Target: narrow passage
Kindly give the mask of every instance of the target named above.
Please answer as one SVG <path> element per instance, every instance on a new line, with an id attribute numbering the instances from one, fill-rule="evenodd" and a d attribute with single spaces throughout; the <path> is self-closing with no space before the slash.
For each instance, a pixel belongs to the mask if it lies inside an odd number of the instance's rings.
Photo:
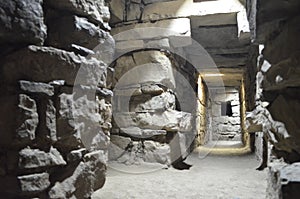
<path id="1" fill-rule="evenodd" d="M 150 171 L 152 166 L 153 172 L 143 173 L 141 167 L 130 167 L 120 166 L 121 170 L 127 169 L 128 172 L 121 172 L 116 170 L 116 165 L 108 169 L 106 182 L 103 188 L 94 193 L 92 199 L 161 199 L 240 199 L 264 199 L 266 194 L 267 182 L 267 175 L 266 171 L 258 171 L 254 169 L 259 165 L 254 155 L 234 156 L 210 156 L 200 159 L 195 152 L 186 159 L 186 163 L 193 166 L 188 170 L 177 170 L 173 168 L 155 170 L 155 166 L 148 165 L 146 171 Z M 133 173 L 140 173 L 138 174 L 131 174 Z"/>

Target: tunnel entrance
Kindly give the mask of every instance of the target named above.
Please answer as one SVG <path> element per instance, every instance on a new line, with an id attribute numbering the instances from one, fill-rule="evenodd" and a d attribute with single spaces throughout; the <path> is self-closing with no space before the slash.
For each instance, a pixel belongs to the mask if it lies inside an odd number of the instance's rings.
<path id="1" fill-rule="evenodd" d="M 243 73 L 237 73 L 233 70 L 226 70 L 226 72 L 215 73 L 207 72 L 199 75 L 198 84 L 198 120 L 198 147 L 196 150 L 208 151 L 219 154 L 246 153 L 250 152 L 250 146 L 249 135 L 245 127 L 245 116 L 246 112 L 245 101 L 245 90 L 243 77 Z"/>

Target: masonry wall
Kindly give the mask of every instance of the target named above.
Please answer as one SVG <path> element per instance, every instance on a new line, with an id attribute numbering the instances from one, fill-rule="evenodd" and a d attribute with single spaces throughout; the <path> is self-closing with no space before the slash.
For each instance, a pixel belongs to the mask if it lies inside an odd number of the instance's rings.
<path id="1" fill-rule="evenodd" d="M 269 181 L 268 198 L 298 198 L 299 180 L 295 178 L 299 173 L 300 150 L 299 149 L 300 144 L 298 114 L 300 106 L 299 101 L 299 36 L 299 2 L 293 1 L 286 3 L 282 1 L 274 1 L 271 5 L 264 1 L 248 1 L 252 8 L 248 10 L 250 18 L 255 19 L 256 23 L 253 27 L 253 35 L 257 44 L 260 44 L 260 55 L 258 58 L 258 64 L 257 83 L 258 87 L 256 99 L 257 99 L 256 107 L 253 112 L 255 116 L 252 121 L 258 129 L 264 132 L 264 136 L 266 140 L 272 147 L 272 156 L 267 157 L 273 162 L 269 163 Z"/>
<path id="2" fill-rule="evenodd" d="M 182 1 L 167 1 L 110 1 L 110 7 L 112 14 L 112 33 L 116 41 L 116 63 L 112 66 L 115 70 L 113 87 L 114 93 L 114 117 L 112 143 L 109 154 L 111 160 L 129 164 L 139 164 L 143 162 L 151 162 L 169 165 L 186 157 L 193 147 L 196 134 L 195 126 L 197 81 L 195 68 L 187 63 L 184 57 L 183 47 L 191 44 L 191 36 L 190 19 L 186 17 L 174 17 L 159 15 L 151 22 L 151 16 L 159 8 L 161 3 L 172 3 L 171 13 L 176 13 L 178 6 L 182 5 Z"/>
<path id="3" fill-rule="evenodd" d="M 0 117 L 0 194 L 2 198 L 89 198 L 93 191 L 102 187 L 105 181 L 107 150 L 111 125 L 111 102 L 112 92 L 106 87 L 107 69 L 114 50 L 114 41 L 109 32 L 110 28 L 108 24 L 110 14 L 106 2 L 102 0 L 97 1 L 83 0 L 76 1 L 66 0 L 55 1 L 51 0 L 13 0 L 11 1 L 1 1 L 0 6 L 0 58 L 0 88 L 1 92 Z"/>
<path id="4" fill-rule="evenodd" d="M 187 155 L 195 137 L 194 132 L 194 118 L 191 112 L 182 111 L 180 105 L 178 98 L 182 98 L 181 89 L 178 85 L 180 78 L 176 78 L 177 74 L 175 69 L 177 66 L 173 56 L 170 54 L 156 50 L 143 50 L 130 53 L 119 58 L 113 67 L 115 70 L 113 89 L 114 93 L 113 108 L 113 115 L 114 121 L 112 135 L 112 143 L 109 148 L 109 154 L 110 160 L 128 164 L 140 164 L 144 162 L 149 162 L 169 165 L 182 157 Z M 188 137 L 193 135 L 194 137 Z"/>
<path id="5" fill-rule="evenodd" d="M 211 136 L 212 140 L 216 141 L 217 140 L 228 140 L 241 141 L 242 137 L 240 112 L 240 103 L 239 90 L 232 88 L 226 88 L 224 89 L 210 89 L 210 94 L 209 92 L 211 103 L 212 123 Z M 226 115 L 226 108 L 229 108 L 231 111 L 231 115 Z M 227 103 L 229 104 L 228 107 L 226 107 Z"/>

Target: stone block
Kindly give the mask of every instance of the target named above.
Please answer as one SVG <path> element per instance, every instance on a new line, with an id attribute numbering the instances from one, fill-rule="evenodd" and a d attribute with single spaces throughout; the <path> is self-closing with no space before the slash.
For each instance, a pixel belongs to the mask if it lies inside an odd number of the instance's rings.
<path id="1" fill-rule="evenodd" d="M 47 28 L 44 22 L 44 14 L 42 6 L 42 0 L 17 0 L 13 1 L 3 1 L 0 6 L 0 35 L 1 33 L 0 43 L 13 43 L 36 44 L 42 44 L 46 38 L 47 32 Z"/>
<path id="2" fill-rule="evenodd" d="M 127 12 L 126 14 L 125 21 L 135 21 L 140 19 L 141 17 L 142 12 L 143 4 L 139 3 L 141 4 L 134 3 L 130 3 L 128 6 Z"/>
<path id="3" fill-rule="evenodd" d="M 174 19 L 158 21 L 153 23 L 143 23 L 133 24 L 115 28 L 111 32 L 113 36 L 116 41 L 141 40 L 155 40 L 163 38 L 167 38 L 172 36 L 176 37 L 177 36 L 181 38 L 184 37 L 190 38 L 191 34 L 190 19 L 186 18 L 180 18 L 178 19 Z M 185 40 L 187 41 L 186 45 L 190 45 L 191 40 Z M 181 46 L 185 44 L 181 43 Z"/>
<path id="4" fill-rule="evenodd" d="M 300 152 L 299 133 L 299 125 L 297 113 L 298 113 L 300 107 L 298 98 L 291 98 L 284 95 L 279 95 L 273 102 L 269 108 L 270 113 L 272 117 L 275 121 L 278 121 L 284 123 L 284 125 L 280 127 L 278 126 L 274 126 L 276 127 L 273 131 L 272 133 L 276 134 L 277 133 L 284 135 L 277 138 L 278 143 L 278 147 L 282 150 L 289 151 L 292 149 L 298 152 L 299 153 Z M 284 155 L 284 158 L 289 159 L 289 155 Z"/>
<path id="5" fill-rule="evenodd" d="M 290 87 L 299 87 L 300 83 L 299 78 L 300 70 L 298 66 L 300 62 L 300 57 L 299 59 L 300 53 L 298 52 L 294 52 L 296 53 L 291 54 L 289 58 L 281 61 L 279 63 L 272 65 L 272 67 L 268 70 L 266 74 L 263 82 L 263 86 L 264 90 L 269 91 L 274 91 L 284 89 Z"/>
<path id="6" fill-rule="evenodd" d="M 127 41 L 120 41 L 116 42 L 116 50 L 119 52 L 129 52 L 135 50 L 143 49 L 144 47 L 144 41 L 142 40 L 129 40 Z"/>
<path id="7" fill-rule="evenodd" d="M 151 141 L 137 142 L 139 141 L 133 141 L 132 143 L 123 153 L 117 160 L 119 163 L 123 163 L 127 165 L 134 165 L 132 164 L 138 165 L 142 164 L 146 162 L 153 163 L 159 163 L 165 165 L 170 165 L 171 161 L 170 160 L 170 148 L 168 144 L 162 144 L 157 142 Z"/>
<path id="8" fill-rule="evenodd" d="M 192 129 L 192 117 L 191 113 L 182 112 L 174 110 L 168 110 L 161 113 L 117 113 L 114 115 L 116 124 L 121 128 L 134 127 L 140 127 L 146 129 L 160 130 L 175 131 L 180 131 L 184 132 L 189 131 Z"/>
<path id="9" fill-rule="evenodd" d="M 147 162 L 164 164 L 169 165 L 171 164 L 170 153 L 170 146 L 167 144 L 162 144 L 157 142 L 151 141 L 144 141 L 144 153 L 145 153 L 144 157 L 144 161 Z"/>
<path id="10" fill-rule="evenodd" d="M 44 191 L 50 186 L 49 175 L 48 173 L 40 173 L 38 174 L 32 174 L 28 175 L 20 176 L 17 177 L 20 184 L 21 191 L 25 194 L 35 194 Z"/>
<path id="11" fill-rule="evenodd" d="M 238 32 L 238 36 L 240 40 L 249 40 L 251 35 L 250 30 L 249 21 L 248 21 L 246 9 L 243 10 L 237 13 L 237 18 Z"/>
<path id="12" fill-rule="evenodd" d="M 193 27 L 197 27 L 202 26 L 200 27 L 209 26 L 228 25 L 237 25 L 237 13 L 235 12 L 231 12 L 233 13 L 220 13 L 205 15 L 200 15 L 191 16 L 191 26 Z"/>
<path id="13" fill-rule="evenodd" d="M 178 0 L 174 1 L 160 1 L 146 6 L 143 13 L 143 21 L 151 21 L 167 19 L 174 18 L 178 18 L 194 16 L 201 16 L 214 14 L 219 13 L 235 13 L 240 11 L 244 8 L 242 4 L 234 0 L 220 1 L 204 1 L 195 3 L 194 0 Z M 222 19 L 218 19 L 218 21 L 223 21 L 224 19 L 220 17 Z"/>
<path id="14" fill-rule="evenodd" d="M 108 22 L 110 18 L 110 14 L 109 9 L 106 5 L 105 7 L 105 1 L 103 0 L 91 1 L 93 0 L 45 0 L 45 4 L 53 8 L 60 10 L 65 10 L 71 12 L 80 16 L 82 16 L 86 17 L 91 21 L 108 29 L 109 29 L 109 27 Z"/>
<path id="15" fill-rule="evenodd" d="M 71 151 L 67 156 L 67 160 L 68 162 L 72 162 L 81 161 L 86 153 L 87 153 L 87 150 L 85 148 L 81 148 L 81 149 Z"/>
<path id="16" fill-rule="evenodd" d="M 234 25 L 228 25 L 224 26 L 218 26 L 196 27 L 192 29 L 192 31 L 193 39 L 203 46 L 205 48 L 234 48 L 242 46 L 250 43 L 250 40 L 239 40 L 238 37 L 237 33 L 238 31 L 238 27 Z"/>
<path id="17" fill-rule="evenodd" d="M 117 126 L 121 128 L 125 128 L 129 127 L 136 126 L 135 119 L 134 119 L 136 116 L 134 112 L 121 112 L 119 113 L 115 113 L 113 114 L 114 120 Z"/>
<path id="18" fill-rule="evenodd" d="M 117 99 L 118 96 L 121 96 L 121 101 L 123 96 L 123 99 L 126 95 L 128 97 L 132 96 L 136 96 L 144 94 L 142 93 L 140 85 L 132 85 L 134 86 L 123 87 L 118 89 L 114 89 L 114 93 L 115 95 L 114 99 Z"/>
<path id="19" fill-rule="evenodd" d="M 141 90 L 143 94 L 159 95 L 163 93 L 164 91 L 164 87 L 163 89 L 161 85 L 153 84 L 144 84 L 141 86 Z"/>
<path id="20" fill-rule="evenodd" d="M 130 142 L 131 144 L 131 140 L 130 138 L 116 135 L 111 135 L 110 140 L 111 141 L 109 146 L 108 149 L 108 156 L 109 160 L 116 160 L 120 157 L 122 156 L 122 155 L 126 150 L 129 146 Z"/>
<path id="21" fill-rule="evenodd" d="M 64 94 L 64 93 L 59 96 L 59 103 L 57 104 L 58 110 L 57 125 L 57 129 L 58 143 L 60 147 L 69 147 L 73 150 L 83 145 L 88 149 L 97 147 L 97 149 L 106 148 L 108 144 L 108 136 L 104 134 L 105 127 L 108 129 L 111 121 L 111 106 L 103 101 L 89 100 L 86 95 L 78 98 L 74 98 L 74 94 Z"/>
<path id="22" fill-rule="evenodd" d="M 126 55 L 121 57 L 116 61 L 116 64 L 114 68 L 115 72 L 114 73 L 114 78 L 117 80 L 119 80 L 124 74 L 135 66 L 136 66 L 135 61 L 134 61 L 132 56 L 130 55 Z"/>
<path id="23" fill-rule="evenodd" d="M 76 167 L 73 173 L 67 178 L 60 182 L 56 182 L 54 186 L 50 190 L 48 193 L 50 199 L 65 198 L 89 198 L 95 190 L 99 189 L 104 185 L 105 179 L 105 174 L 106 166 L 99 160 L 95 160 L 92 158 L 84 162 L 80 162 Z"/>
<path id="24" fill-rule="evenodd" d="M 175 48 L 183 47 L 188 46 L 192 44 L 192 40 L 191 36 L 170 36 L 169 39 L 169 41 L 172 47 Z"/>
<path id="25" fill-rule="evenodd" d="M 66 85 L 83 85 L 105 87 L 106 75 L 106 71 L 107 67 L 106 64 L 93 58 L 87 59 L 81 56 L 78 56 L 73 53 L 50 47 L 29 46 L 28 48 L 17 52 L 10 55 L 2 66 L 3 72 L 1 76 L 8 84 L 12 84 L 18 80 L 21 79 L 29 81 L 42 82 L 49 82 L 55 80 L 65 80 Z"/>
<path id="26" fill-rule="evenodd" d="M 170 42 L 168 38 L 163 38 L 165 39 L 152 40 L 144 41 L 145 43 L 144 47 L 146 48 L 150 48 L 165 49 L 170 49 Z"/>
<path id="27" fill-rule="evenodd" d="M 115 88 L 119 89 L 131 85 L 143 84 L 145 83 L 154 82 L 165 86 L 171 89 L 175 87 L 175 83 L 171 60 L 161 52 L 157 51 L 144 51 L 140 52 L 134 53 L 134 62 L 129 62 L 135 65 L 127 65 L 127 71 L 123 69 L 121 74 L 117 71 L 121 65 L 116 65 L 116 76 L 122 75 L 122 78 L 118 79 L 118 81 Z M 132 59 L 130 56 L 128 62 Z"/>
<path id="28" fill-rule="evenodd" d="M 68 16 L 63 16 L 63 17 L 58 14 L 51 14 L 54 16 L 47 16 L 52 19 L 48 26 L 48 31 L 47 44 L 54 47 L 71 51 L 74 44 L 75 45 L 86 48 L 90 50 L 94 50 L 99 44 L 102 48 L 104 42 L 107 45 L 111 37 L 109 33 L 103 30 L 98 26 L 92 23 L 86 18 L 72 15 Z"/>
<path id="29" fill-rule="evenodd" d="M 49 152 L 38 150 L 40 149 L 32 149 L 28 148 L 22 149 L 19 153 L 19 168 L 22 169 L 31 169 L 45 167 L 50 167 L 57 166 L 66 165 L 65 161 L 58 150 L 52 147 L 51 147 L 49 151 Z"/>
<path id="30" fill-rule="evenodd" d="M 106 150 L 98 150 L 90 152 L 86 154 L 85 154 L 83 158 L 84 162 L 88 162 L 101 163 L 105 165 L 107 164 L 108 158 L 108 153 L 106 152 L 109 152 L 105 149 Z"/>
<path id="31" fill-rule="evenodd" d="M 167 132 L 164 130 L 158 130 L 146 129 L 142 129 L 138 127 L 129 127 L 127 128 L 121 128 L 120 131 L 121 132 L 126 134 L 132 137 L 137 138 L 141 138 L 146 139 L 150 138 L 154 136 L 162 135 L 166 135 Z"/>
<path id="32" fill-rule="evenodd" d="M 270 26 L 258 25 L 258 31 L 262 31 L 257 33 L 258 37 L 265 36 L 263 43 L 265 44 L 265 47 L 262 54 L 263 54 L 264 58 L 268 61 L 273 65 L 288 59 L 293 57 L 295 58 L 299 58 L 299 55 L 290 56 L 299 50 L 299 45 L 297 45 L 300 41 L 298 37 L 300 31 L 298 25 L 300 18 L 297 13 L 296 17 L 292 17 L 284 23 L 282 22 L 283 18 L 276 20 L 272 20 Z M 269 37 L 276 32 L 276 38 Z M 299 2 L 294 1 L 293 3 L 297 3 L 299 7 Z M 270 31 L 270 33 L 266 34 L 267 31 Z M 290 6 L 294 6 L 291 2 Z M 288 15 L 281 15 L 285 17 Z M 294 7 L 295 10 L 298 7 Z M 290 66 L 293 67 L 292 63 Z M 290 15 L 290 11 L 289 12 Z"/>
<path id="33" fill-rule="evenodd" d="M 17 116 L 16 129 L 16 136 L 18 141 L 27 143 L 35 139 L 36 137 L 36 131 L 39 121 L 39 117 L 38 117 L 36 101 L 24 94 L 20 94 L 19 97 L 19 103 L 18 108 L 19 108 Z"/>
<path id="34" fill-rule="evenodd" d="M 299 179 L 300 171 L 300 167 L 299 163 L 288 164 L 277 160 L 275 162 L 271 163 L 270 162 L 269 169 L 268 184 L 267 193 L 267 199 L 280 199 L 278 198 L 287 199 L 297 199 L 300 193 L 299 191 L 299 187 L 300 177 Z"/>
<path id="35" fill-rule="evenodd" d="M 32 93 L 41 93 L 45 94 L 49 96 L 53 96 L 54 94 L 54 87 L 52 85 L 38 82 L 32 82 L 21 80 L 19 82 L 20 86 L 20 89 L 25 92 Z"/>
<path id="36" fill-rule="evenodd" d="M 111 0 L 109 4 L 109 5 L 111 12 L 111 23 L 114 24 L 122 22 L 126 19 L 124 17 L 125 13 L 124 15 L 125 9 L 125 0 Z"/>
<path id="37" fill-rule="evenodd" d="M 160 95 L 152 97 L 151 99 L 144 102 L 136 105 L 135 110 L 135 112 L 141 112 L 154 110 L 155 111 L 162 111 L 167 110 L 169 109 L 174 110 L 176 105 L 175 102 L 175 95 L 169 92 L 165 92 Z"/>

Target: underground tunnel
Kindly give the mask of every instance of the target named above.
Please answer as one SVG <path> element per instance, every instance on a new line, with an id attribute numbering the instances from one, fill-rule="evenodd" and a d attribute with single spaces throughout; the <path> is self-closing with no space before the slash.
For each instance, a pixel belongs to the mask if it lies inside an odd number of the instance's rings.
<path id="1" fill-rule="evenodd" d="M 253 198 L 282 199 L 299 199 L 300 153 L 300 137 L 298 115 L 300 111 L 299 94 L 299 49 L 299 19 L 300 3 L 296 0 L 274 0 L 270 3 L 264 0 L 9 0 L 0 0 L 0 183 L 0 198 L 11 199 L 66 199 L 163 198 L 196 198 L 213 199 L 218 198 L 249 199 Z"/>

